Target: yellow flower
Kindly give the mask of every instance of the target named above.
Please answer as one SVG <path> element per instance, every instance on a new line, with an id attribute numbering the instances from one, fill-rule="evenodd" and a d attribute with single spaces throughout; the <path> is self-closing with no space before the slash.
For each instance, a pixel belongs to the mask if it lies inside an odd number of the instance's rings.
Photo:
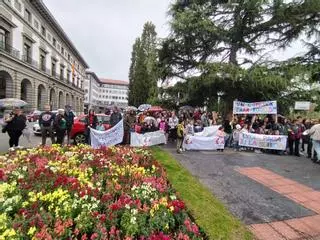
<path id="1" fill-rule="evenodd" d="M 174 211 L 174 207 L 172 206 L 169 208 L 172 213 Z"/>
<path id="2" fill-rule="evenodd" d="M 33 236 L 37 229 L 35 228 L 37 227 L 32 226 L 34 227 L 30 227 L 27 234 L 30 236 Z"/>

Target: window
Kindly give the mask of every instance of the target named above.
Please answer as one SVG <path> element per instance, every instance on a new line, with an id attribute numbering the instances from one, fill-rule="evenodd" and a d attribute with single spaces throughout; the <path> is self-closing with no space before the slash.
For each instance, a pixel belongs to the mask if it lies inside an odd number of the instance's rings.
<path id="1" fill-rule="evenodd" d="M 34 20 L 34 26 L 38 31 L 39 27 L 39 22 L 36 20 Z"/>
<path id="2" fill-rule="evenodd" d="M 64 49 L 61 45 L 61 54 L 64 54 Z"/>
<path id="3" fill-rule="evenodd" d="M 46 30 L 44 26 L 41 26 L 41 33 L 45 38 L 46 36 Z"/>
<path id="4" fill-rule="evenodd" d="M 57 39 L 53 38 L 53 46 L 56 47 L 56 40 Z"/>
<path id="5" fill-rule="evenodd" d="M 23 60 L 28 63 L 32 63 L 31 56 L 31 45 L 27 43 L 24 43 L 23 48 Z"/>
<path id="6" fill-rule="evenodd" d="M 5 49 L 5 47 L 7 43 L 7 37 L 6 32 L 2 29 L 0 27 L 0 47 L 1 49 Z"/>
<path id="7" fill-rule="evenodd" d="M 66 68 L 62 65 L 60 65 L 60 80 L 64 80 L 64 68 Z"/>
<path id="8" fill-rule="evenodd" d="M 70 82 L 71 78 L 71 71 L 69 69 L 67 72 L 67 81 Z"/>
<path id="9" fill-rule="evenodd" d="M 51 74 L 54 78 L 56 75 L 56 62 L 58 62 L 54 59 L 52 59 L 51 68 Z"/>
<path id="10" fill-rule="evenodd" d="M 29 10 L 25 9 L 25 19 L 30 23 L 32 23 L 32 18 L 31 14 Z"/>
<path id="11" fill-rule="evenodd" d="M 70 54 L 68 54 L 68 61 L 70 61 Z"/>
<path id="12" fill-rule="evenodd" d="M 40 50 L 40 68 L 42 71 L 46 71 L 46 53 L 44 51 Z"/>

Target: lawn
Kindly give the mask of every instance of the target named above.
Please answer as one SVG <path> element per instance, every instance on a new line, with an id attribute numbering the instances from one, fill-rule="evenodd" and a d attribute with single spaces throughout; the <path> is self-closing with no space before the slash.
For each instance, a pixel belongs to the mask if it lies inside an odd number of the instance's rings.
<path id="1" fill-rule="evenodd" d="M 252 234 L 246 229 L 244 225 L 229 212 L 220 201 L 215 198 L 213 194 L 196 179 L 192 176 L 188 170 L 187 170 L 167 152 L 162 150 L 158 147 L 154 147 L 153 150 L 154 157 L 163 165 L 167 172 L 167 176 L 174 189 L 176 189 L 186 204 L 191 214 L 195 219 L 196 223 L 204 230 L 209 238 L 214 240 L 221 239 L 231 240 L 234 239 L 245 239 L 249 240 L 253 238 Z"/>

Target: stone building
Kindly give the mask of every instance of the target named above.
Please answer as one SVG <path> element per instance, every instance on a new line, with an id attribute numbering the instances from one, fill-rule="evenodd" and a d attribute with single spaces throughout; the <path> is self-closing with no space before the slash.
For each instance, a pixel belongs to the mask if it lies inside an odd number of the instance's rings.
<path id="1" fill-rule="evenodd" d="M 104 112 L 108 109 L 112 108 L 112 106 L 117 106 L 121 108 L 124 108 L 128 106 L 128 99 L 127 101 L 128 93 L 128 87 L 129 83 L 127 81 L 106 79 L 99 78 L 94 72 L 87 71 L 86 78 L 84 82 L 85 95 L 85 99 L 84 103 L 86 111 L 93 108 L 97 112 Z"/>
<path id="2" fill-rule="evenodd" d="M 44 105 L 49 103 L 53 109 L 62 108 L 67 104 L 72 105 L 75 112 L 79 113 L 83 111 L 84 103 L 84 97 L 83 82 L 85 78 L 85 71 L 89 67 L 67 35 L 41 0 L 0 0 L 0 98 L 5 98 L 12 97 L 22 99 L 29 103 L 29 108 L 42 110 Z"/>

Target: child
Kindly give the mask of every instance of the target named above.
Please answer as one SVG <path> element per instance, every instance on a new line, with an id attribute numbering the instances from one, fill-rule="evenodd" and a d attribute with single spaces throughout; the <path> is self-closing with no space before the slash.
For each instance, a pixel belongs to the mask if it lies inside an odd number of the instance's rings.
<path id="1" fill-rule="evenodd" d="M 220 139 L 221 138 L 225 139 L 226 133 L 225 135 L 224 128 L 225 127 L 221 126 L 218 128 L 217 135 Z M 223 152 L 225 150 L 221 149 L 217 149 L 217 151 L 219 151 Z"/>
<path id="2" fill-rule="evenodd" d="M 186 134 L 188 135 L 192 135 L 193 137 L 194 133 L 194 127 L 193 120 L 188 120 L 188 122 L 186 123 L 188 123 L 186 127 Z"/>
<path id="3" fill-rule="evenodd" d="M 165 119 L 166 118 L 162 117 L 160 122 L 159 123 L 159 130 L 163 132 L 165 134 L 165 138 L 166 138 L 165 144 L 167 144 L 168 138 L 168 124 Z"/>
<path id="4" fill-rule="evenodd" d="M 179 153 L 179 155 L 182 151 L 182 147 L 184 139 L 184 131 L 185 131 L 184 127 L 184 123 L 183 119 L 179 119 L 179 124 L 177 126 L 177 153 Z"/>
<path id="5" fill-rule="evenodd" d="M 236 128 L 233 132 L 233 147 L 235 151 L 239 151 L 240 147 L 239 149 L 239 139 L 241 128 L 242 127 L 238 124 L 237 123 Z"/>
<path id="6" fill-rule="evenodd" d="M 96 130 L 101 131 L 105 131 L 105 128 L 103 124 L 102 125 L 102 121 L 99 121 L 98 125 L 96 126 Z"/>

